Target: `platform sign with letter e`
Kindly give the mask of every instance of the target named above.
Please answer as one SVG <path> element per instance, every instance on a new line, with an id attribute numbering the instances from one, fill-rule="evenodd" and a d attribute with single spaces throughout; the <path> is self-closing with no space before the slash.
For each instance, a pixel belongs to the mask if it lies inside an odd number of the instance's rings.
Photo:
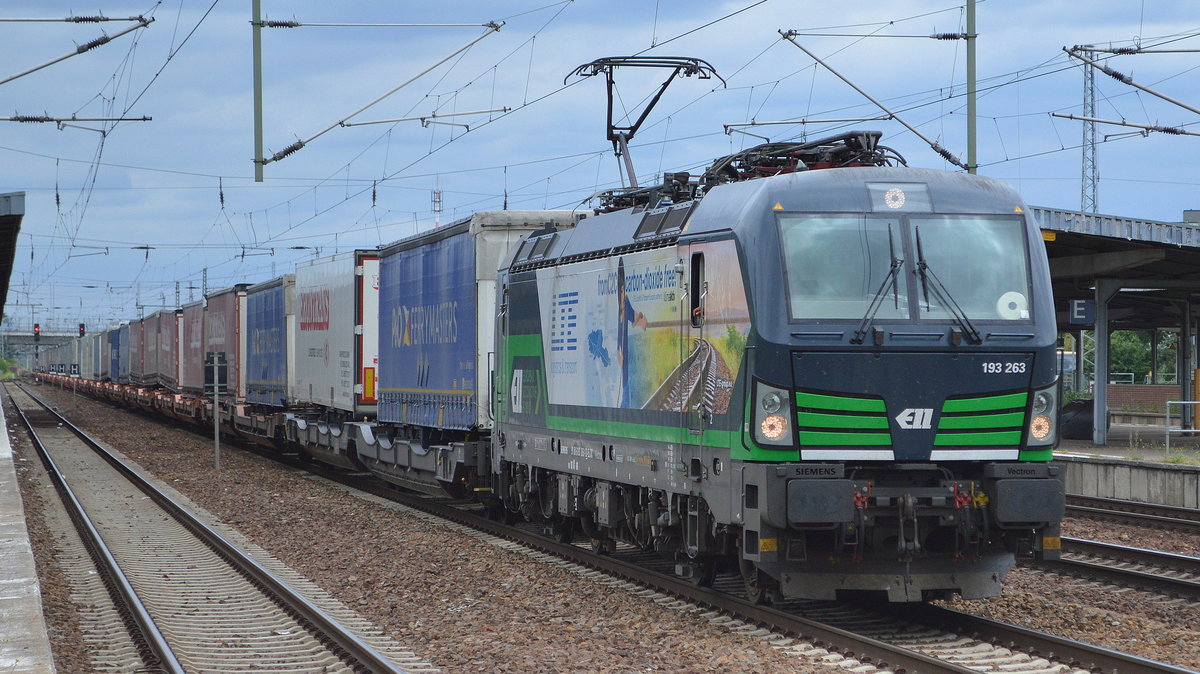
<path id="1" fill-rule="evenodd" d="M 1095 316 L 1095 301 L 1091 299 L 1080 299 L 1078 300 L 1071 300 L 1069 304 L 1069 318 L 1068 323 L 1072 325 L 1090 325 L 1094 324 Z"/>

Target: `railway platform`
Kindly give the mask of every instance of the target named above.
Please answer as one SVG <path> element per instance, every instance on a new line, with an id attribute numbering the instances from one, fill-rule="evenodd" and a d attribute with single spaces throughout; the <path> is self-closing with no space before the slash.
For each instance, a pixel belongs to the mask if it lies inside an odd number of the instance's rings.
<path id="1" fill-rule="evenodd" d="M 1148 461 L 1170 461 L 1178 463 L 1200 463 L 1200 432 L 1182 434 L 1176 429 L 1170 440 L 1170 453 L 1166 449 L 1166 437 L 1164 428 L 1160 426 L 1125 424 L 1113 424 L 1109 427 L 1106 445 L 1096 445 L 1090 440 L 1061 440 L 1056 453 Z"/>
<path id="2" fill-rule="evenodd" d="M 56 671 L 41 602 L 41 590 L 28 533 L 9 435 L 5 432 L 0 435 L 0 671 L 9 674 L 48 674 Z M 0 426 L 7 429 L 4 409 L 0 405 Z"/>
<path id="3" fill-rule="evenodd" d="M 1200 508 L 1200 434 L 1173 434 L 1167 452 L 1164 427 L 1159 426 L 1111 424 L 1105 445 L 1097 445 L 1089 440 L 1062 440 L 1055 453 L 1055 460 L 1065 466 L 1065 484 L 1067 493 L 1084 496 L 1127 500 L 1186 508 Z"/>

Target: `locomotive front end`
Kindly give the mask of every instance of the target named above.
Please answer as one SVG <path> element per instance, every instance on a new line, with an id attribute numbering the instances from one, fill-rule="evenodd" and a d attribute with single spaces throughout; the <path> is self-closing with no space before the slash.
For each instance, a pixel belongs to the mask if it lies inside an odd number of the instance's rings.
<path id="1" fill-rule="evenodd" d="M 1002 578 L 1017 556 L 1056 558 L 1065 496 L 1059 468 L 1050 462 L 1057 439 L 1058 382 L 1054 361 L 1056 329 L 1047 262 L 1037 229 L 1017 195 L 1003 183 L 975 176 L 911 169 L 874 167 L 801 172 L 769 180 L 746 209 L 760 208 L 765 217 L 745 216 L 739 237 L 747 257 L 754 330 L 748 349 L 740 501 L 742 566 L 751 591 L 827 599 L 847 591 L 883 591 L 891 601 L 915 601 L 959 593 L 968 598 L 998 595 Z M 770 254 L 748 253 L 749 241 Z"/>

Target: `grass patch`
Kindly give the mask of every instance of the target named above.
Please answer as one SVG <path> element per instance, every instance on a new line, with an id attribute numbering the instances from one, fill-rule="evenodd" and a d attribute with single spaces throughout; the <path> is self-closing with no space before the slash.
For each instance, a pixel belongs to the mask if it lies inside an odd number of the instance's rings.
<path id="1" fill-rule="evenodd" d="M 1162 462 L 1165 463 L 1180 465 L 1200 465 L 1200 453 L 1195 450 L 1182 450 L 1180 451 L 1173 451 L 1163 457 Z"/>

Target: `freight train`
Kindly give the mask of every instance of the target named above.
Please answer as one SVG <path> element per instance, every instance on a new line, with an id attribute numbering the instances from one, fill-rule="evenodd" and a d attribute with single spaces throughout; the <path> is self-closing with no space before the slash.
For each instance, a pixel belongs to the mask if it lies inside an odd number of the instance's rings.
<path id="1" fill-rule="evenodd" d="M 814 142 L 767 144 L 717 160 L 703 175 L 665 174 L 661 186 L 609 191 L 591 211 L 489 211 L 388 245 L 306 262 L 279 279 L 212 292 L 201 302 L 156 314 L 42 354 L 43 377 L 62 382 L 73 364 L 82 366 L 75 387 L 183 420 L 211 424 L 215 413 L 226 433 L 345 468 L 369 470 L 394 483 L 478 500 L 493 516 L 534 520 L 565 540 L 585 536 L 603 553 L 620 543 L 658 552 L 694 583 L 709 584 L 718 572 L 740 572 L 749 596 L 759 602 L 871 593 L 895 602 L 996 595 L 1016 557 L 1057 558 L 1065 492 L 1059 467 L 1051 461 L 1058 434 L 1056 328 L 1047 261 L 1037 225 L 1007 183 L 974 175 L 911 168 L 879 143 L 879 132 L 852 132 Z M 204 357 L 214 351 L 228 361 L 227 388 L 215 410 L 205 392 Z"/>

